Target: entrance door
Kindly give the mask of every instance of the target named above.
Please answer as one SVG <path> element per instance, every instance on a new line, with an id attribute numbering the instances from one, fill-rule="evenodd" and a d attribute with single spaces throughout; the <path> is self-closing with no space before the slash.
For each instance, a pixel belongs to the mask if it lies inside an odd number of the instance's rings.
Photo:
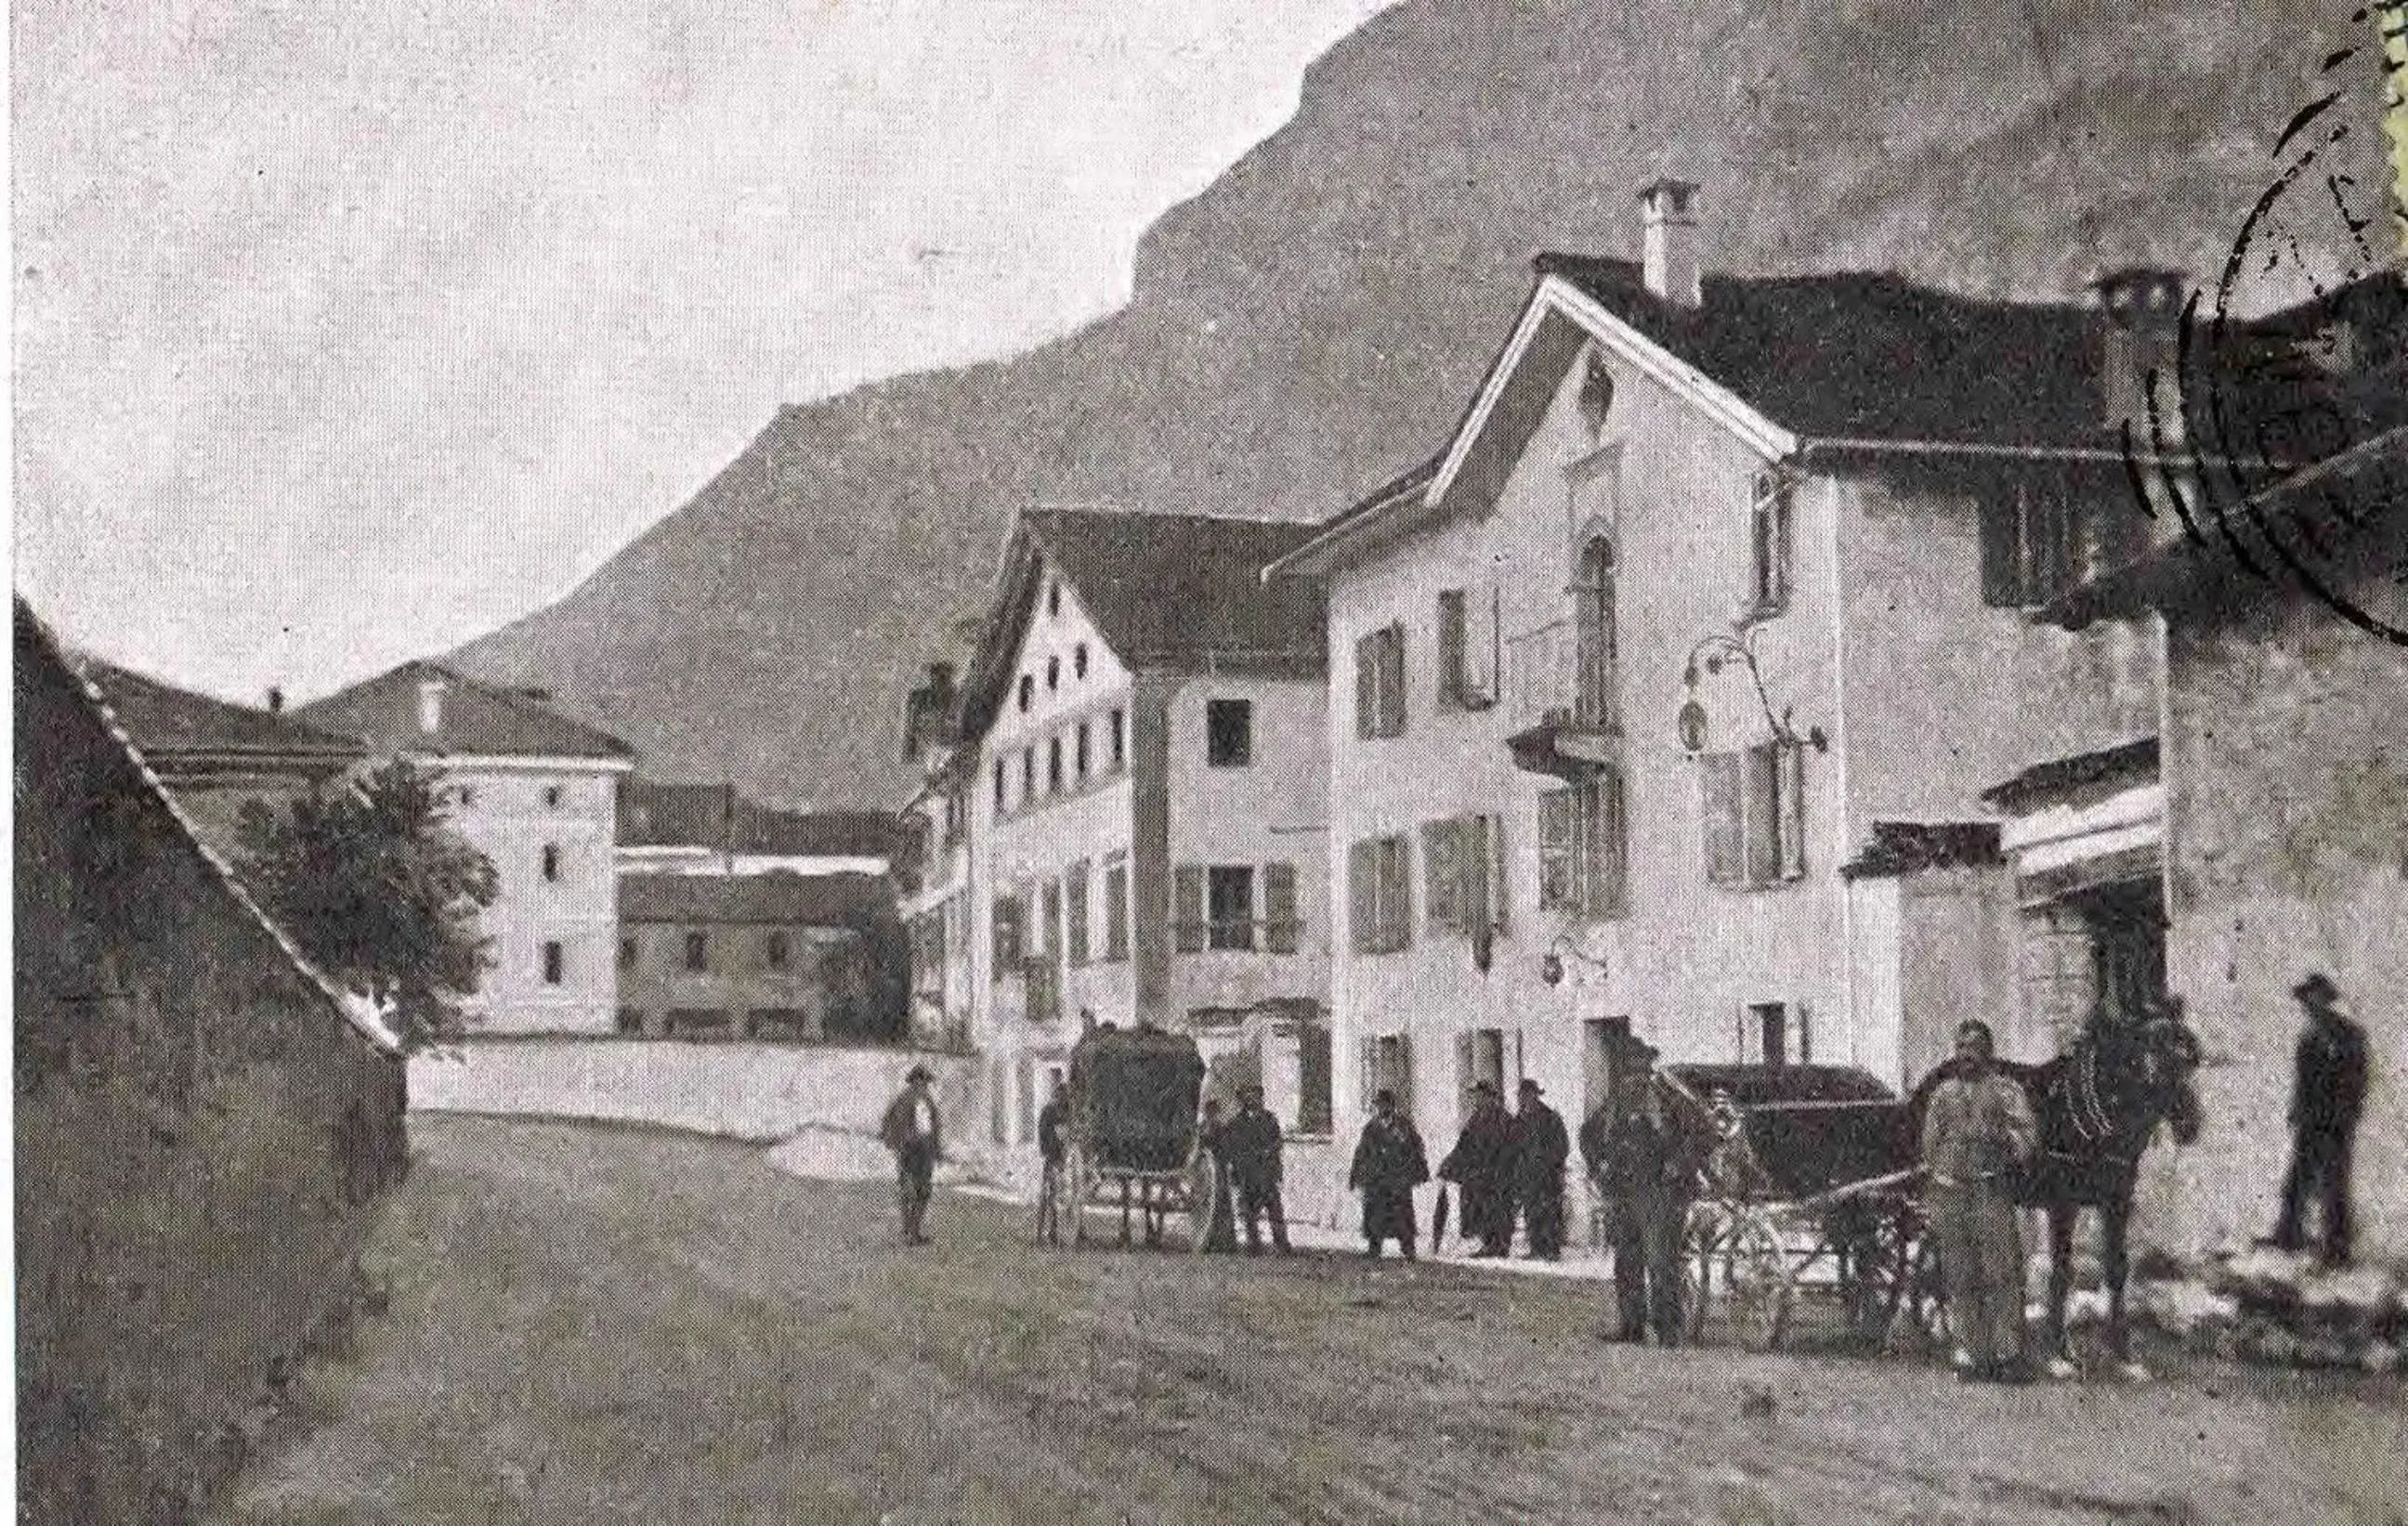
<path id="1" fill-rule="evenodd" d="M 2082 892 L 2074 901 L 2090 933 L 2095 990 L 2100 1012 L 2110 1021 L 2136 1024 L 2161 1008 L 2167 995 L 2165 965 L 2165 925 L 2157 881 L 2119 881 Z"/>

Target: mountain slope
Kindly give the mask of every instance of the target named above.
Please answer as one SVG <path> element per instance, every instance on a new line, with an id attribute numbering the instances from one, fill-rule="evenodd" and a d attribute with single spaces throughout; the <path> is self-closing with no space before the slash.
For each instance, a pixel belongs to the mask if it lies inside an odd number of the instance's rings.
<path id="1" fill-rule="evenodd" d="M 2344 8 L 2273 0 L 2187 0 L 2133 12 L 2070 0 L 2028 0 L 2010 21 L 1968 30 L 1965 7 L 1933 0 L 1695 0 L 1682 10 L 1571 0 L 1412 0 L 1377 17 L 1312 66 L 1297 118 L 1145 236 L 1129 307 L 1085 330 L 1009 362 L 898 378 L 780 414 L 703 490 L 557 604 L 467 646 L 455 660 L 488 678 L 548 685 L 572 710 L 625 736 L 666 777 L 729 777 L 769 799 L 823 806 L 896 802 L 901 701 L 921 662 L 949 655 L 982 600 L 1010 511 L 1025 502 L 1105 500 L 1134 507 L 1318 519 L 1433 449 L 1457 416 L 1512 319 L 1538 249 L 1635 253 L 1635 190 L 1661 172 L 1700 181 L 1711 263 L 1738 272 L 1885 266 L 1956 290 L 2062 297 L 2105 266 L 2144 261 L 2211 274 L 2273 168 L 2266 151 L 2334 50 L 2364 42 Z M 2369 128 L 2341 150 L 2361 177 L 2379 174 L 2378 69 L 2349 72 Z"/>

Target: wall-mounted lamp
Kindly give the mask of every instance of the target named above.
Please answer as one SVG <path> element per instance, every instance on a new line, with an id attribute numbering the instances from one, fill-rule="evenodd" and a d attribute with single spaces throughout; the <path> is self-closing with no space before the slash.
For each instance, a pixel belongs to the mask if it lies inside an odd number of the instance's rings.
<path id="1" fill-rule="evenodd" d="M 1792 708 L 1785 706 L 1777 716 L 1771 706 L 1752 642 L 1760 626 L 1749 626 L 1743 635 L 1711 634 L 1694 645 L 1684 663 L 1684 683 L 1689 693 L 1676 714 L 1676 732 L 1682 748 L 1692 754 L 1704 751 L 1710 725 L 1705 708 L 1696 697 L 1701 676 L 1718 675 L 1727 665 L 1739 665 L 1745 671 L 1773 738 L 1784 746 L 1811 745 L 1817 752 L 1828 752 L 1829 739 L 1820 726 L 1812 726 L 1801 735 L 1791 724 Z"/>
<path id="2" fill-rule="evenodd" d="M 1583 963 L 1602 973 L 1608 969 L 1608 961 L 1586 953 L 1569 934 L 1558 934 L 1541 957 L 1540 970 L 1541 980 L 1551 988 L 1561 984 L 1566 973 L 1564 956 L 1568 955 Z"/>

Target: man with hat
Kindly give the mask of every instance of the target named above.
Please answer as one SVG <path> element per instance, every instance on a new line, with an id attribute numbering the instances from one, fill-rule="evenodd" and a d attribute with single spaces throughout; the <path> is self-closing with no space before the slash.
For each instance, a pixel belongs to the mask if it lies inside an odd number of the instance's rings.
<path id="1" fill-rule="evenodd" d="M 1941 1264 L 1950 1327 L 1965 1361 L 1960 1376 L 1974 1381 L 2019 1381 L 2028 1376 L 2023 1358 L 2026 1265 L 2014 1191 L 2015 1178 L 2034 1156 L 2038 1144 L 2038 1125 L 2022 1084 L 1995 1069 L 1992 1032 L 1981 1020 L 1966 1020 L 1956 1030 L 1955 1059 L 1930 1097 L 1923 1122 L 1922 1160 L 1929 1175 L 1928 1203 Z"/>
<path id="2" fill-rule="evenodd" d="M 1651 1070 L 1658 1051 L 1635 1038 L 1626 1043 L 1621 1072 L 1606 1103 L 1583 1124 L 1581 1143 L 1588 1173 L 1610 1205 L 1618 1325 L 1612 1340 L 1641 1342 L 1651 1323 L 1660 1345 L 1679 1345 L 1683 1317 L 1679 1262 L 1681 1239 L 1688 1198 L 1665 1120 L 1656 1103 Z"/>
<path id="3" fill-rule="evenodd" d="M 1544 1101 L 1541 1082 L 1526 1077 L 1519 1083 L 1514 1126 L 1515 1143 L 1514 1188 L 1528 1237 L 1531 1259 L 1559 1260 L 1563 1247 L 1565 1218 L 1563 1171 L 1570 1151 L 1570 1141 L 1562 1117 Z"/>
<path id="4" fill-rule="evenodd" d="M 1514 1125 L 1495 1085 L 1484 1078 L 1471 1087 L 1470 1105 L 1455 1146 L 1439 1168 L 1440 1178 L 1455 1184 L 1460 1192 L 1462 1234 L 1480 1242 L 1474 1257 L 1497 1258 L 1508 1255 L 1514 1229 L 1516 1143 Z"/>
<path id="5" fill-rule="evenodd" d="M 1279 1120 L 1265 1107 L 1263 1087 L 1250 1082 L 1239 1088 L 1240 1108 L 1223 1130 L 1222 1148 L 1236 1198 L 1237 1216 L 1244 1230 L 1248 1254 L 1259 1254 L 1262 1248 L 1262 1216 L 1268 1213 L 1272 1244 L 1280 1255 L 1291 1254 L 1282 1198 L 1283 1134 Z"/>
<path id="6" fill-rule="evenodd" d="M 896 1157 L 898 1176 L 898 1202 L 904 1243 L 917 1247 L 930 1243 L 922 1227 L 932 1189 L 934 1169 L 940 1150 L 941 1119 L 931 1093 L 932 1073 L 924 1065 L 915 1063 L 907 1074 L 905 1089 L 888 1105 L 882 1121 L 881 1137 Z"/>
<path id="7" fill-rule="evenodd" d="M 1415 1260 L 1417 1228 L 1412 1199 L 1413 1189 L 1430 1179 L 1423 1142 L 1412 1121 L 1400 1112 L 1395 1091 L 1384 1087 L 1375 1093 L 1373 1116 L 1366 1122 L 1352 1161 L 1348 1186 L 1363 1194 L 1362 1219 L 1368 1259 L 1378 1260 L 1385 1240 L 1395 1237 L 1406 1261 Z"/>
<path id="8" fill-rule="evenodd" d="M 2324 1262 L 2335 1266 L 2347 1266 L 2352 1256 L 2349 1186 L 2353 1143 L 2368 1084 L 2369 1052 L 2364 1030 L 2342 1011 L 2342 993 L 2327 976 L 2314 972 L 2294 987 L 2293 995 L 2307 1011 L 2307 1023 L 2298 1042 L 2288 1119 L 2293 1134 L 2292 1156 L 2284 1184 L 2281 1214 L 2272 1240 L 2281 1248 L 2295 1252 L 2305 1247 L 2304 1224 L 2312 1200 L 2319 1212 Z"/>

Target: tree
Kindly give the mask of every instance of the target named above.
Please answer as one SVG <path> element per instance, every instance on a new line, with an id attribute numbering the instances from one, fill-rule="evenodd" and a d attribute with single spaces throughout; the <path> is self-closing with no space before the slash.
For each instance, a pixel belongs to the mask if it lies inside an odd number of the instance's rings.
<path id="1" fill-rule="evenodd" d="M 388 1007 L 408 1049 L 456 1040 L 463 1031 L 461 1002 L 475 993 L 491 961 L 490 943 L 477 929 L 477 916 L 495 900 L 499 882 L 491 861 L 448 827 L 448 796 L 439 772 L 397 760 L 314 794 L 300 796 L 283 812 L 257 801 L 244 806 L 238 829 L 247 882 L 313 963 L 333 980 Z"/>

